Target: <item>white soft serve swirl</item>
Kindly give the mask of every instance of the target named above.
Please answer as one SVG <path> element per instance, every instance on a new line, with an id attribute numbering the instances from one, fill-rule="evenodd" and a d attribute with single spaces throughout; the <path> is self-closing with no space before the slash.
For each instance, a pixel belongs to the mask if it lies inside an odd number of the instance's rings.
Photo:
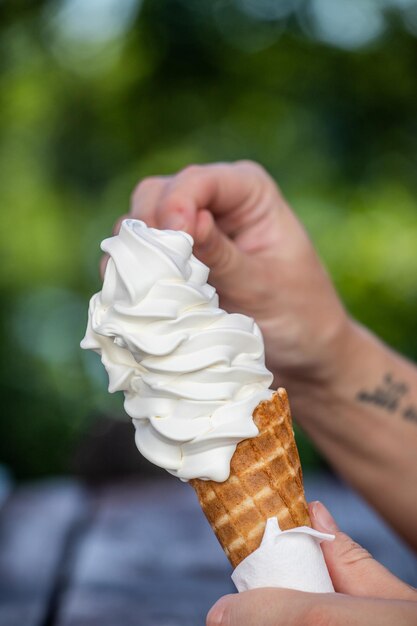
<path id="1" fill-rule="evenodd" d="M 91 297 L 87 330 L 81 346 L 99 353 L 109 376 L 109 392 L 121 390 L 125 393 L 125 410 L 132 417 L 136 430 L 135 441 L 140 452 L 152 462 L 184 480 L 196 478 L 224 481 L 230 474 L 230 461 L 238 442 L 259 433 L 252 419 L 253 410 L 260 400 L 269 398 L 272 376 L 265 367 L 263 341 L 259 328 L 252 319 L 240 314 L 229 314 L 219 308 L 216 290 L 207 283 L 209 269 L 192 255 L 193 239 L 184 232 L 154 230 L 138 220 L 124 220 L 119 235 L 102 241 L 101 248 L 110 255 L 105 274 L 102 291 Z"/>

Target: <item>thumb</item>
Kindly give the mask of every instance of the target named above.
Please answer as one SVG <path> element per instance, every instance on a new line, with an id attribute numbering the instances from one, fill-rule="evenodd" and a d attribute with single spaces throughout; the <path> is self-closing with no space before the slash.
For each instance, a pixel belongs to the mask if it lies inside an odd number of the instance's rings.
<path id="1" fill-rule="evenodd" d="M 194 234 L 196 256 L 210 268 L 210 276 L 209 280 L 215 287 L 221 297 L 234 302 L 234 307 L 236 311 L 236 303 L 242 301 L 242 295 L 253 287 L 256 289 L 259 274 L 256 259 L 248 259 L 247 255 L 242 251 L 234 241 L 223 232 L 216 222 L 213 215 L 210 211 L 203 209 L 198 212 L 196 222 Z M 243 310 L 244 306 L 238 306 L 238 310 Z"/>
<path id="2" fill-rule="evenodd" d="M 211 275 L 226 284 L 223 286 L 227 288 L 230 275 L 232 275 L 232 282 L 235 277 L 236 270 L 240 268 L 242 263 L 242 254 L 236 245 L 218 226 L 215 221 L 213 214 L 206 209 L 202 209 L 197 214 L 194 237 L 195 241 L 195 250 L 200 260 L 210 267 Z"/>
<path id="3" fill-rule="evenodd" d="M 160 219 L 160 225 L 164 228 L 175 230 L 182 230 L 188 232 L 194 238 L 194 252 L 198 259 L 210 268 L 210 278 L 218 292 L 229 292 L 236 288 L 241 289 L 241 285 L 237 285 L 237 277 L 241 274 L 242 264 L 246 263 L 244 256 L 233 241 L 219 228 L 212 213 L 206 209 L 197 209 L 192 205 L 187 207 L 183 202 L 182 211 L 176 210 L 173 204 L 170 212 Z"/>
<path id="4" fill-rule="evenodd" d="M 250 626 L 262 624 L 262 626 L 294 626 L 306 623 L 303 618 L 307 613 L 313 602 L 317 602 L 317 594 L 305 593 L 288 589 L 265 588 L 246 591 L 241 593 L 224 596 L 212 607 L 207 616 L 206 626 Z"/>
<path id="5" fill-rule="evenodd" d="M 310 506 L 310 514 L 313 526 L 316 530 L 335 534 L 335 542 L 326 541 L 321 544 L 326 563 L 336 592 L 357 596 L 370 596 L 378 598 L 405 600 L 417 600 L 417 591 L 396 577 L 372 557 L 369 552 L 355 542 L 347 535 L 340 531 L 334 519 L 324 505 L 319 502 L 312 502 Z"/>

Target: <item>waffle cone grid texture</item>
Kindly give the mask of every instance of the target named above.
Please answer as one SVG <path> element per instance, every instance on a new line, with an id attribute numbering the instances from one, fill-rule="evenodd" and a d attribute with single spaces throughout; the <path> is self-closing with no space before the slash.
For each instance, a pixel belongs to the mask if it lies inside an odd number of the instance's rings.
<path id="1" fill-rule="evenodd" d="M 311 525 L 303 487 L 301 466 L 293 432 L 291 415 L 286 390 L 280 387 L 271 398 L 258 404 L 253 413 L 254 420 L 259 430 L 259 436 L 239 442 L 232 459 L 230 476 L 224 483 L 195 479 L 190 481 L 197 494 L 201 506 L 208 520 L 233 567 L 234 567 L 260 546 L 268 517 L 277 517 L 281 530 L 306 525 Z"/>

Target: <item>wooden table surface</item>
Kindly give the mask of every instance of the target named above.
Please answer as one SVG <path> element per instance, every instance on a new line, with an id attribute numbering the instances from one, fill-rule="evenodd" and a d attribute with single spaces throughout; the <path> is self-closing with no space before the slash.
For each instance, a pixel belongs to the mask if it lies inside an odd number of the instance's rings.
<path id="1" fill-rule="evenodd" d="M 200 510 L 192 489 L 173 478 L 148 482 L 137 480 L 94 488 L 87 488 L 73 480 L 60 479 L 22 486 L 12 492 L 0 508 L 0 626 L 196 626 L 204 624 L 207 611 L 217 598 L 233 591 L 228 562 Z M 417 585 L 417 560 L 360 499 L 332 476 L 318 475 L 305 479 L 308 499 L 320 499 L 328 505 L 343 528 L 352 535 L 393 571 L 411 584 Z"/>

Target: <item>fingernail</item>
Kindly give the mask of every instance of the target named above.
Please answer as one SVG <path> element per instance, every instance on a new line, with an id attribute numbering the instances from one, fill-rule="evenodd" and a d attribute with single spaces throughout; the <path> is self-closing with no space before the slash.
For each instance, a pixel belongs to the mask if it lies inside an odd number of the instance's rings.
<path id="1" fill-rule="evenodd" d="M 166 216 L 162 221 L 162 225 L 164 229 L 173 230 L 185 230 L 185 220 L 183 215 L 178 213 L 174 213 Z"/>
<path id="2" fill-rule="evenodd" d="M 338 527 L 336 522 L 326 507 L 319 501 L 314 501 L 311 505 L 310 509 L 312 514 L 313 520 L 313 525 L 316 530 L 320 530 L 324 532 L 333 533 L 337 531 Z"/>
<path id="3" fill-rule="evenodd" d="M 225 604 L 221 598 L 220 600 L 215 603 L 208 613 L 206 622 L 206 626 L 225 626 L 224 619 L 225 608 Z"/>

